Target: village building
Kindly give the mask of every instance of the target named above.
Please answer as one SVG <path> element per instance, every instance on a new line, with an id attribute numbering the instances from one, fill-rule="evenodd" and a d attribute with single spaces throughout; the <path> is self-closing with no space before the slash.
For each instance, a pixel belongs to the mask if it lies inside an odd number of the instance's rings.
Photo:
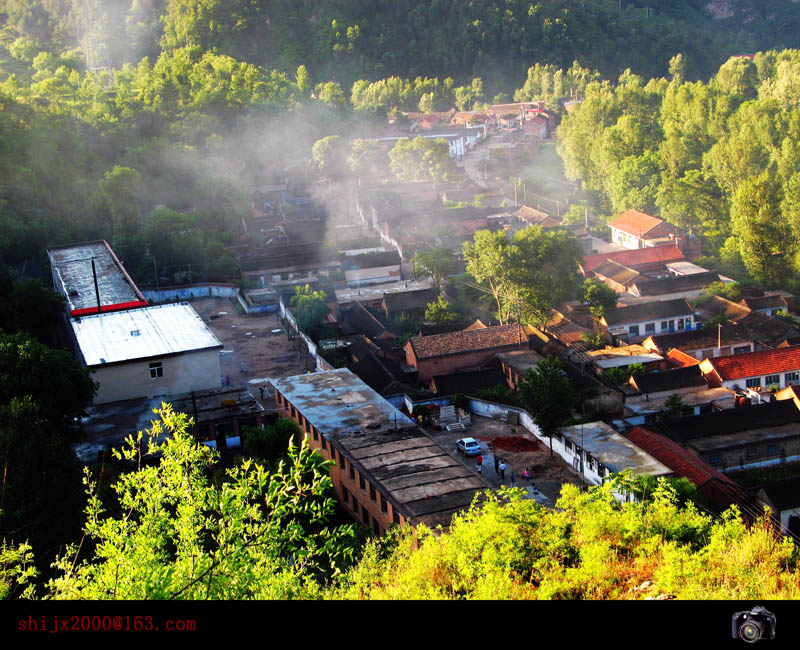
<path id="1" fill-rule="evenodd" d="M 636 474 L 658 477 L 671 474 L 670 469 L 621 435 L 606 423 L 599 421 L 558 428 L 568 456 L 572 458 L 572 468 L 580 474 L 587 483 L 594 485 L 601 485 L 610 474 L 628 470 Z M 629 500 L 634 500 L 633 495 L 621 495 Z"/>
<path id="2" fill-rule="evenodd" d="M 695 317 L 693 308 L 685 298 L 668 300 L 637 303 L 625 307 L 608 310 L 599 321 L 605 333 L 615 339 L 619 338 L 630 343 L 639 342 L 650 336 L 659 333 L 671 333 L 692 330 L 695 326 Z"/>
<path id="3" fill-rule="evenodd" d="M 724 472 L 763 467 L 800 460 L 800 412 L 792 400 L 784 400 L 761 404 L 742 406 L 701 415 L 674 419 L 662 424 L 663 432 L 702 458 L 709 464 Z"/>
<path id="4" fill-rule="evenodd" d="M 685 478 L 692 482 L 700 494 L 716 512 L 721 513 L 732 505 L 741 503 L 745 496 L 741 487 L 731 479 L 709 465 L 696 455 L 665 436 L 642 427 L 635 427 L 624 434 L 626 438 L 670 469 L 672 477 Z"/>
<path id="5" fill-rule="evenodd" d="M 496 358 L 500 361 L 502 372 L 506 381 L 512 390 L 518 390 L 521 380 L 523 380 L 528 370 L 534 370 L 543 359 L 543 356 L 534 350 L 524 349 L 526 350 L 514 350 L 498 353 Z"/>
<path id="6" fill-rule="evenodd" d="M 412 338 L 404 346 L 407 364 L 418 370 L 418 380 L 423 383 L 438 375 L 450 374 L 460 369 L 479 367 L 486 363 L 497 353 L 528 347 L 528 334 L 525 328 L 517 324 L 506 325 L 467 330 L 439 335 Z"/>
<path id="7" fill-rule="evenodd" d="M 611 231 L 611 242 L 629 249 L 637 249 L 657 246 L 664 244 L 674 244 L 686 238 L 685 232 L 675 226 L 656 217 L 634 210 L 627 210 L 608 224 Z"/>
<path id="8" fill-rule="evenodd" d="M 665 245 L 640 249 L 622 250 L 586 255 L 579 267 L 580 272 L 586 277 L 592 277 L 595 269 L 601 264 L 609 260 L 643 274 L 654 275 L 667 275 L 666 265 L 677 262 L 685 261 L 684 255 L 676 245 Z"/>
<path id="9" fill-rule="evenodd" d="M 800 477 L 795 477 L 766 483 L 759 488 L 756 495 L 757 502 L 771 509 L 780 523 L 782 531 L 796 538 L 800 535 Z"/>
<path id="10" fill-rule="evenodd" d="M 92 314 L 119 311 L 147 306 L 148 303 L 106 241 L 99 240 L 48 248 L 47 253 L 50 261 L 54 290 L 65 298 L 68 316 L 73 318 Z"/>
<path id="11" fill-rule="evenodd" d="M 735 391 L 720 387 L 710 389 L 698 366 L 694 365 L 655 372 L 630 376 L 627 388 L 635 390 L 633 394 L 626 394 L 623 408 L 624 416 L 613 423 L 622 427 L 658 422 L 662 418 L 662 414 L 669 406 L 668 402 L 672 396 L 679 396 L 687 414 L 698 415 L 735 406 Z"/>
<path id="12" fill-rule="evenodd" d="M 710 386 L 714 387 L 721 386 L 731 389 L 760 391 L 772 387 L 783 388 L 800 383 L 800 346 L 787 347 L 739 354 L 723 357 L 711 357 L 702 361 L 699 366 Z"/>
<path id="13" fill-rule="evenodd" d="M 94 404 L 144 397 L 151 398 L 219 387 L 220 379 L 219 352 L 223 345 L 188 303 L 179 303 L 97 314 L 75 318 L 70 323 L 81 361 L 99 384 Z"/>
<path id="14" fill-rule="evenodd" d="M 629 282 L 626 291 L 635 296 L 651 298 L 661 300 L 668 300 L 679 298 L 693 299 L 702 295 L 710 284 L 721 281 L 720 276 L 714 272 L 704 272 L 678 276 L 674 275 L 662 278 L 653 279 L 638 277 Z"/>
<path id="15" fill-rule="evenodd" d="M 275 420 L 277 416 L 273 401 L 257 400 L 248 389 L 237 387 L 218 387 L 213 389 L 195 390 L 188 393 L 151 398 L 143 397 L 93 405 L 87 409 L 87 413 L 81 422 L 83 437 L 74 447 L 79 461 L 86 463 L 96 462 L 101 454 L 108 454 L 109 450 L 122 447 L 127 437 L 150 428 L 158 416 L 153 412 L 165 402 L 171 405 L 174 412 L 187 414 L 193 421 L 190 429 L 196 440 L 207 446 L 220 449 L 239 448 L 242 444 L 241 435 L 245 426 L 260 427 Z"/>
<path id="16" fill-rule="evenodd" d="M 272 380 L 279 414 L 298 423 L 309 445 L 324 458 L 333 462 L 330 472 L 337 498 L 353 517 L 380 535 L 393 524 L 426 525 L 433 528 L 439 525 L 448 526 L 454 513 L 469 506 L 478 492 L 488 488 L 488 483 L 431 439 L 410 419 L 345 368 Z"/>
<path id="17" fill-rule="evenodd" d="M 717 327 L 705 327 L 698 329 L 671 334 L 661 334 L 650 336 L 643 341 L 642 345 L 656 353 L 665 354 L 674 348 L 699 360 L 714 357 L 727 356 L 755 351 L 755 342 L 752 334 L 746 326 L 737 324 L 723 324 Z"/>

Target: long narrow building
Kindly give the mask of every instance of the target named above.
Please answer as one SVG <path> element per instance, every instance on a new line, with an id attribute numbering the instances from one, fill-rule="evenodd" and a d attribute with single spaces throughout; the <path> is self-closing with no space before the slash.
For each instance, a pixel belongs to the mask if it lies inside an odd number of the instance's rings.
<path id="1" fill-rule="evenodd" d="M 346 368 L 272 380 L 279 415 L 296 421 L 312 447 L 325 458 L 332 461 L 331 475 L 338 499 L 357 520 L 372 528 L 376 535 L 380 535 L 392 524 L 424 524 L 429 527 L 448 526 L 454 513 L 469 506 L 478 492 L 489 488 L 488 484 L 475 472 L 448 453 L 411 420 Z"/>

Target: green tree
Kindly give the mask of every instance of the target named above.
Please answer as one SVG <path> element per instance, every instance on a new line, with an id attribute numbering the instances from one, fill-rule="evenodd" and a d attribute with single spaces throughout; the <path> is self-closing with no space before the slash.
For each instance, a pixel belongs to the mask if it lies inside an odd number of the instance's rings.
<path id="1" fill-rule="evenodd" d="M 553 455 L 552 438 L 563 423 L 572 416 L 572 409 L 576 401 L 576 395 L 571 383 L 564 373 L 562 364 L 556 357 L 548 356 L 537 364 L 536 368 L 529 368 L 519 386 L 519 390 L 522 402 L 543 434 L 550 439 L 551 458 Z"/>
<path id="2" fill-rule="evenodd" d="M 780 287 L 788 274 L 789 262 L 797 248 L 789 226 L 781 212 L 781 190 L 779 185 L 769 174 L 764 174 L 759 177 L 743 182 L 734 194 L 731 206 L 731 225 L 737 239 L 742 259 L 749 273 L 759 282 L 768 287 Z"/>
<path id="3" fill-rule="evenodd" d="M 658 412 L 657 417 L 659 421 L 665 421 L 676 418 L 692 415 L 693 408 L 685 403 L 679 394 L 672 394 L 665 399 L 664 407 Z"/>
<path id="4" fill-rule="evenodd" d="M 59 574 L 48 586 L 50 597 L 57 599 L 221 599 L 314 597 L 317 593 L 316 581 L 334 576 L 352 559 L 354 528 L 329 526 L 335 503 L 326 495 L 332 484 L 327 472 L 329 464 L 307 446 L 288 447 L 288 458 L 270 472 L 249 460 L 219 476 L 217 452 L 197 444 L 187 431 L 188 419 L 165 405 L 157 412 L 160 418 L 147 433 L 129 437 L 126 447 L 115 454 L 138 468 L 121 476 L 113 488 L 123 509 L 119 514 L 105 512 L 92 481 L 87 479 L 88 506 L 85 533 L 95 549 L 88 559 L 79 559 L 73 546 L 57 563 Z M 142 463 L 141 447 L 159 460 L 154 464 Z"/>
<path id="5" fill-rule="evenodd" d="M 320 290 L 312 290 L 310 285 L 295 287 L 295 293 L 290 302 L 291 307 L 296 319 L 298 327 L 314 340 L 318 337 L 324 325 L 324 319 L 330 312 L 324 292 Z"/>
<path id="6" fill-rule="evenodd" d="M 452 251 L 445 247 L 439 247 L 418 252 L 412 257 L 411 261 L 414 267 L 414 271 L 415 275 L 428 276 L 433 279 L 436 287 L 441 290 L 444 286 L 447 278 L 452 272 L 454 268 L 454 264 Z"/>
<path id="7" fill-rule="evenodd" d="M 293 420 L 285 418 L 278 418 L 274 424 L 264 427 L 244 427 L 242 437 L 244 450 L 257 461 L 265 462 L 267 467 L 271 467 L 277 461 L 287 456 L 290 444 L 299 447 L 302 443 L 302 433 L 298 424 Z"/>
<path id="8" fill-rule="evenodd" d="M 453 305 L 440 295 L 436 301 L 428 304 L 425 314 L 424 322 L 431 322 L 440 325 L 450 324 L 458 321 L 461 315 Z"/>
<path id="9" fill-rule="evenodd" d="M 497 307 L 497 316 L 501 324 L 505 324 L 507 320 L 508 300 L 511 292 L 512 284 L 510 276 L 512 249 L 511 243 L 503 230 L 494 232 L 486 230 L 480 230 L 475 232 L 472 243 L 468 241 L 463 244 L 463 255 L 466 262 L 467 272 L 478 282 L 486 286 L 494 299 Z"/>
<path id="10" fill-rule="evenodd" d="M 620 295 L 604 283 L 594 278 L 586 278 L 580 287 L 578 294 L 578 299 L 592 307 L 601 307 L 605 310 L 615 308 Z"/>
<path id="11" fill-rule="evenodd" d="M 339 177 L 345 174 L 347 167 L 347 157 L 346 144 L 341 136 L 337 135 L 331 135 L 316 141 L 312 148 L 312 161 L 317 169 L 324 175 L 330 178 Z"/>
<path id="12" fill-rule="evenodd" d="M 366 177 L 378 174 L 383 174 L 388 165 L 388 156 L 380 143 L 374 140 L 356 139 L 351 143 L 351 151 L 347 158 L 348 165 L 353 174 L 360 179 Z"/>
<path id="13" fill-rule="evenodd" d="M 426 138 L 419 136 L 412 139 L 405 138 L 398 141 L 389 153 L 390 167 L 395 176 L 401 180 L 419 181 L 426 180 L 433 180 L 437 182 L 448 182 L 455 176 L 455 164 L 449 153 L 449 146 L 446 140 Z"/>

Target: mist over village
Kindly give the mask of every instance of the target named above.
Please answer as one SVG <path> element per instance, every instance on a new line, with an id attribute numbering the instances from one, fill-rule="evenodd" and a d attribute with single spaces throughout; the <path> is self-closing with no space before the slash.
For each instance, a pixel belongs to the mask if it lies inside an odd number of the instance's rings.
<path id="1" fill-rule="evenodd" d="M 791 0 L 489 0 L 475 3 L 456 0 L 0 0 L 0 599 L 20 601 L 351 600 L 735 600 L 731 636 L 749 642 L 776 637 L 776 616 L 754 602 L 800 598 L 800 4 Z M 211 623 L 195 613 L 180 620 L 95 615 L 82 630 L 202 630 Z M 52 632 L 59 624 L 25 612 L 13 629 Z"/>

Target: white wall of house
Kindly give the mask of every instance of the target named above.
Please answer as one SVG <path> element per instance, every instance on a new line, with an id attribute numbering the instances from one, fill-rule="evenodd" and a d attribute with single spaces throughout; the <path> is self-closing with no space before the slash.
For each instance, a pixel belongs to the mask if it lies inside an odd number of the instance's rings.
<path id="1" fill-rule="evenodd" d="M 677 318 L 670 318 L 663 320 L 648 320 L 617 324 L 608 327 L 609 333 L 616 336 L 627 338 L 628 340 L 643 339 L 649 336 L 660 334 L 674 333 L 695 328 L 694 314 L 687 314 Z"/>
<path id="2" fill-rule="evenodd" d="M 628 249 L 636 249 L 645 247 L 644 241 L 639 237 L 612 227 L 611 232 L 612 242 Z"/>
<path id="3" fill-rule="evenodd" d="M 800 384 L 800 367 L 797 370 L 779 373 L 773 373 L 751 377 L 723 381 L 721 385 L 731 389 L 735 387 L 742 389 L 760 387 L 767 388 L 776 383 L 780 388 L 784 388 L 788 386 Z"/>
<path id="4" fill-rule="evenodd" d="M 220 372 L 219 349 L 214 349 L 185 353 L 172 356 L 141 359 L 126 362 L 90 367 L 93 379 L 100 384 L 94 403 L 99 404 L 122 400 L 146 397 L 151 399 L 163 395 L 171 395 L 213 388 L 220 386 Z M 151 372 L 151 364 L 161 364 L 161 377 L 155 367 Z"/>

